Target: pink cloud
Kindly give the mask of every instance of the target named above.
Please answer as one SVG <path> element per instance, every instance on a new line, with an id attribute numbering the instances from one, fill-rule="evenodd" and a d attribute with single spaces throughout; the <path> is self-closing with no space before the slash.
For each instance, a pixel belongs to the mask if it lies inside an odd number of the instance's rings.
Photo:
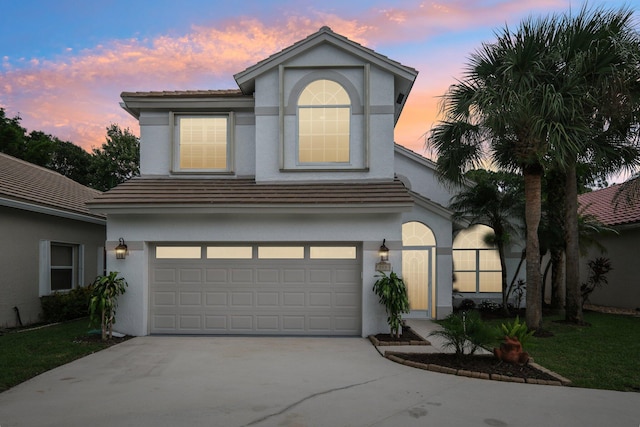
<path id="1" fill-rule="evenodd" d="M 195 26 L 187 33 L 177 36 L 162 35 L 152 39 L 135 39 L 116 40 L 81 51 L 69 51 L 63 56 L 53 59 L 34 58 L 20 62 L 20 67 L 14 66 L 4 57 L 0 77 L 0 106 L 5 108 L 9 116 L 21 114 L 23 126 L 30 130 L 42 130 L 91 150 L 104 142 L 106 127 L 113 122 L 138 133 L 137 122 L 119 107 L 121 91 L 235 88 L 232 75 L 316 31 L 323 25 L 329 25 L 334 31 L 368 47 L 399 45 L 424 39 L 444 31 L 455 31 L 461 27 L 500 26 L 504 20 L 529 10 L 559 7 L 560 0 L 529 0 L 505 2 L 490 6 L 458 0 L 445 2 L 403 3 L 395 8 L 365 10 L 355 19 L 315 10 L 304 16 L 291 12 L 278 22 L 268 23 L 255 18 L 240 18 L 205 26 Z M 416 58 L 409 58 L 406 65 L 420 69 L 421 74 L 396 130 L 396 140 L 420 151 L 419 139 L 429 128 L 436 115 L 437 96 L 442 94 L 456 73 L 462 52 L 446 59 L 446 52 L 441 52 L 436 65 L 430 62 L 432 52 L 420 51 Z M 417 59 L 421 64 L 408 63 Z M 393 57 L 393 53 L 381 52 Z"/>

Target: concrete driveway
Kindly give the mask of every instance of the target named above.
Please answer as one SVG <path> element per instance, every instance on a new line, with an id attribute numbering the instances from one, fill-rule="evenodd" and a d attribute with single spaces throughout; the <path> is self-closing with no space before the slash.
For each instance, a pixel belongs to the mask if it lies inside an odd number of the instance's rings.
<path id="1" fill-rule="evenodd" d="M 138 426 L 395 426 L 636 426 L 640 424 L 640 394 L 509 383 L 472 379 L 413 369 L 384 359 L 366 339 L 358 338 L 140 337 L 47 372 L 0 395 L 0 426 Z"/>

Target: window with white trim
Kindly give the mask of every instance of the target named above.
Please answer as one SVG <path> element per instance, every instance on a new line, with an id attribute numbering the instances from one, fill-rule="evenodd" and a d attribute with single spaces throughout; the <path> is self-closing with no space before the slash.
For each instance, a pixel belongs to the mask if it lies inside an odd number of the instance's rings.
<path id="1" fill-rule="evenodd" d="M 298 100 L 298 164 L 350 163 L 350 135 L 351 101 L 347 91 L 338 83 L 332 80 L 324 79 L 319 79 L 308 84 L 301 93 Z"/>
<path id="2" fill-rule="evenodd" d="M 470 293 L 490 293 L 502 291 L 501 267 L 498 249 L 486 243 L 486 236 L 494 233 L 490 227 L 483 225 L 475 225 L 458 233 L 453 242 L 453 257 L 455 281 L 453 285 L 459 292 Z"/>
<path id="3" fill-rule="evenodd" d="M 84 275 L 84 271 L 83 267 L 84 257 L 83 246 L 78 244 L 54 242 L 43 240 L 40 244 L 39 279 L 39 296 L 48 295 L 54 292 L 64 291 L 68 291 L 82 285 L 81 281 Z"/>
<path id="4" fill-rule="evenodd" d="M 175 114 L 174 119 L 174 171 L 185 172 L 229 172 L 232 168 L 232 137 L 231 114 L 211 115 L 185 114 Z"/>

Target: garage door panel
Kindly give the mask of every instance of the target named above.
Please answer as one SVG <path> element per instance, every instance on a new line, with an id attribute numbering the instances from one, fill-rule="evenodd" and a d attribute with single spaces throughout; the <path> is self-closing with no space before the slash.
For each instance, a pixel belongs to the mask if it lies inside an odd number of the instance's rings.
<path id="1" fill-rule="evenodd" d="M 176 294 L 178 294 L 174 291 L 157 291 L 153 293 L 153 305 L 158 306 L 175 306 L 177 301 Z"/>
<path id="2" fill-rule="evenodd" d="M 226 307 L 228 304 L 228 296 L 227 292 L 205 292 L 205 296 L 206 295 L 205 299 L 207 307 Z"/>
<path id="3" fill-rule="evenodd" d="M 278 332 L 280 328 L 279 325 L 279 316 L 275 315 L 260 315 L 256 317 L 256 330 L 263 332 Z"/>
<path id="4" fill-rule="evenodd" d="M 180 330 L 184 331 L 187 330 L 192 330 L 197 331 L 202 329 L 202 321 L 201 316 L 197 315 L 180 315 L 179 318 L 180 326 Z"/>
<path id="5" fill-rule="evenodd" d="M 309 280 L 310 284 L 314 285 L 323 284 L 332 284 L 332 270 L 328 269 L 309 269 Z"/>
<path id="6" fill-rule="evenodd" d="M 280 282 L 280 269 L 257 269 L 257 282 L 260 284 L 271 284 L 278 285 Z"/>
<path id="7" fill-rule="evenodd" d="M 230 330 L 233 332 L 245 332 L 253 330 L 253 316 L 249 315 L 230 315 Z"/>
<path id="8" fill-rule="evenodd" d="M 180 306 L 200 306 L 202 303 L 202 292 L 180 292 Z"/>
<path id="9" fill-rule="evenodd" d="M 316 315 L 308 315 L 308 321 L 307 325 L 309 330 L 316 333 L 320 332 L 325 333 L 329 333 L 331 330 L 331 317 L 327 315 L 322 316 Z"/>
<path id="10" fill-rule="evenodd" d="M 279 292 L 257 292 L 257 300 L 256 298 L 258 308 L 271 307 L 275 308 L 279 307 L 280 296 Z"/>
<path id="11" fill-rule="evenodd" d="M 232 307 L 253 307 L 253 292 L 231 292 L 230 305 Z"/>
<path id="12" fill-rule="evenodd" d="M 292 292 L 283 292 L 283 307 L 305 307 L 305 292 Z"/>
<path id="13" fill-rule="evenodd" d="M 244 269 L 238 268 L 231 270 L 231 278 L 230 282 L 240 284 L 254 284 L 254 269 Z"/>
<path id="14" fill-rule="evenodd" d="M 223 315 L 205 315 L 205 329 L 213 333 L 221 333 L 226 332 L 228 328 L 227 325 L 227 316 Z"/>
<path id="15" fill-rule="evenodd" d="M 335 299 L 334 303 L 336 307 L 347 308 L 357 308 L 360 304 L 360 295 L 355 293 L 339 292 L 335 292 Z"/>
<path id="16" fill-rule="evenodd" d="M 284 269 L 283 273 L 283 277 L 282 284 L 300 284 L 305 283 L 305 269 Z"/>
<path id="17" fill-rule="evenodd" d="M 206 269 L 206 282 L 211 283 L 228 283 L 228 273 L 227 269 L 223 269 L 219 268 L 220 269 Z"/>
<path id="18" fill-rule="evenodd" d="M 309 292 L 309 305 L 312 307 L 316 307 L 331 308 L 332 302 L 331 293 L 327 292 Z"/>
<path id="19" fill-rule="evenodd" d="M 172 268 L 171 269 L 163 268 L 157 268 L 152 271 L 153 280 L 157 283 L 176 283 L 176 270 Z"/>
<path id="20" fill-rule="evenodd" d="M 179 271 L 180 283 L 202 283 L 202 269 L 180 269 Z"/>
<path id="21" fill-rule="evenodd" d="M 294 259 L 245 259 L 227 260 L 219 259 L 179 260 L 155 259 L 151 250 L 150 285 L 150 333 L 202 334 L 331 335 L 359 335 L 361 330 L 361 303 L 362 285 L 360 260 Z"/>

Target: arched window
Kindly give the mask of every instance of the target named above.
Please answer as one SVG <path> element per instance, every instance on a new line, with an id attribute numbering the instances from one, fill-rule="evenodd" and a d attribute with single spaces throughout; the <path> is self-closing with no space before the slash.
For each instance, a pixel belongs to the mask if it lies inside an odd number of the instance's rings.
<path id="1" fill-rule="evenodd" d="M 453 252 L 454 272 L 456 279 L 453 285 L 459 292 L 471 292 L 475 293 L 490 292 L 501 292 L 501 268 L 498 250 L 485 242 L 486 235 L 493 235 L 493 231 L 490 227 L 483 225 L 475 225 L 458 233 L 453 242 Z"/>
<path id="2" fill-rule="evenodd" d="M 421 313 L 430 317 L 435 317 L 435 305 L 436 251 L 436 242 L 434 234 L 430 228 L 420 222 L 413 221 L 402 224 L 402 241 L 403 245 L 402 258 L 402 272 L 407 288 L 412 317 Z"/>
<path id="3" fill-rule="evenodd" d="M 301 93 L 298 100 L 298 162 L 302 164 L 307 163 L 348 163 L 350 159 L 350 129 L 351 101 L 347 92 L 341 85 L 334 81 L 325 79 L 321 79 L 309 83 Z"/>

